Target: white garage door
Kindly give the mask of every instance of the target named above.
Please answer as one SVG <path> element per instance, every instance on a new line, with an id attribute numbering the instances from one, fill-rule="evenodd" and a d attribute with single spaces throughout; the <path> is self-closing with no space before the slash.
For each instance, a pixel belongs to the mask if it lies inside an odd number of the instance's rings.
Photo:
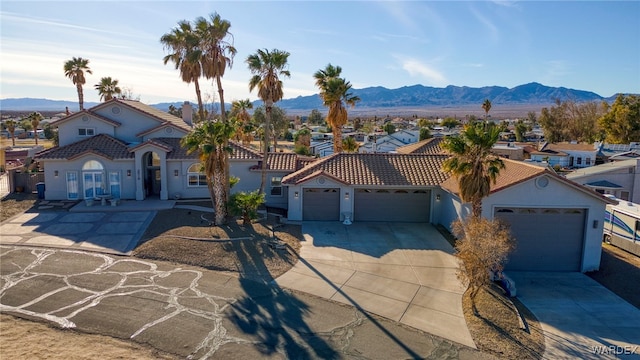
<path id="1" fill-rule="evenodd" d="M 354 203 L 354 221 L 382 221 L 405 222 L 429 222 L 430 218 L 430 213 L 431 191 L 427 189 L 414 190 L 396 189 L 356 189 Z"/>
<path id="2" fill-rule="evenodd" d="M 303 220 L 310 221 L 336 221 L 340 220 L 340 190 L 337 188 L 305 188 L 303 194 Z"/>
<path id="3" fill-rule="evenodd" d="M 516 248 L 510 256 L 505 270 L 531 271 L 580 271 L 582 259 L 586 209 L 536 208 L 496 208 L 495 218 L 503 220 L 511 226 L 511 231 L 516 240 Z"/>

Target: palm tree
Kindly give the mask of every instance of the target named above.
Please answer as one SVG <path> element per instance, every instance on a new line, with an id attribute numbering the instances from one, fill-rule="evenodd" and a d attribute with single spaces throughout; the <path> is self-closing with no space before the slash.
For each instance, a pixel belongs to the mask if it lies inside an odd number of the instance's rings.
<path id="1" fill-rule="evenodd" d="M 492 106 L 491 102 L 489 99 L 485 99 L 481 106 L 482 108 L 485 112 L 485 121 L 487 121 L 488 115 L 489 112 Z"/>
<path id="2" fill-rule="evenodd" d="M 104 77 L 100 79 L 100 83 L 94 85 L 94 87 L 98 92 L 100 96 L 101 101 L 108 101 L 121 94 L 122 94 L 122 89 L 118 85 L 118 80 L 110 77 Z"/>
<path id="3" fill-rule="evenodd" d="M 7 120 L 5 123 L 6 128 L 10 135 L 12 140 L 12 146 L 16 147 L 15 146 L 15 132 L 17 124 L 18 123 L 14 120 L 10 119 L 11 120 Z"/>
<path id="4" fill-rule="evenodd" d="M 198 152 L 203 165 L 204 171 L 207 181 L 207 185 L 215 212 L 215 224 L 220 225 L 225 223 L 227 215 L 227 206 L 225 186 L 225 158 L 230 150 L 227 145 L 229 140 L 233 134 L 234 130 L 232 125 L 222 122 L 202 121 L 195 126 L 194 129 L 181 140 L 181 145 L 186 148 L 188 153 Z"/>
<path id="5" fill-rule="evenodd" d="M 65 76 L 71 79 L 72 83 L 76 86 L 79 100 L 79 109 L 80 111 L 84 110 L 83 86 L 86 82 L 85 73 L 92 74 L 92 72 L 88 65 L 90 60 L 86 59 L 73 57 L 72 59 L 65 62 L 64 67 Z"/>
<path id="6" fill-rule="evenodd" d="M 38 132 L 37 132 L 40 121 L 44 118 L 41 114 L 37 112 L 32 112 L 34 113 L 29 114 L 27 118 L 30 122 L 34 132 L 35 144 L 38 145 Z"/>
<path id="7" fill-rule="evenodd" d="M 280 76 L 290 77 L 290 72 L 286 70 L 289 53 L 285 51 L 274 49 L 270 51 L 266 49 L 258 49 L 256 53 L 248 56 L 246 60 L 249 69 L 253 75 L 249 83 L 249 88 L 251 92 L 256 87 L 258 90 L 258 96 L 264 101 L 266 114 L 265 121 L 265 129 L 270 129 L 271 112 L 274 103 L 282 99 L 283 95 L 282 81 L 280 80 Z M 263 192 L 266 181 L 267 158 L 269 150 L 269 131 L 264 131 L 264 138 L 265 136 L 263 155 L 261 181 L 260 192 Z"/>
<path id="8" fill-rule="evenodd" d="M 160 40 L 164 47 L 170 53 L 162 59 L 165 65 L 170 61 L 175 64 L 175 69 L 179 70 L 182 81 L 189 83 L 194 83 L 198 104 L 198 120 L 202 122 L 205 118 L 204 107 L 199 83 L 199 79 L 202 73 L 202 63 L 201 65 L 202 52 L 199 48 L 199 39 L 191 25 L 188 21 L 183 20 L 179 22 L 177 27 L 173 28 L 170 32 L 163 35 Z"/>
<path id="9" fill-rule="evenodd" d="M 254 108 L 252 103 L 248 98 L 243 100 L 236 100 L 232 102 L 231 114 L 235 116 L 238 121 L 238 129 L 236 133 L 236 140 L 243 140 L 245 137 L 244 131 L 245 127 L 249 124 L 251 117 L 247 110 Z"/>
<path id="10" fill-rule="evenodd" d="M 353 137 L 349 136 L 342 141 L 343 143 L 343 150 L 349 153 L 354 153 L 358 151 L 359 145 Z"/>
<path id="11" fill-rule="evenodd" d="M 490 151 L 499 137 L 499 128 L 491 124 L 479 122 L 466 125 L 459 136 L 445 138 L 440 145 L 452 155 L 443 164 L 443 171 L 450 173 L 455 177 L 459 185 L 459 191 L 462 201 L 472 203 L 472 218 L 480 218 L 482 210 L 482 199 L 490 194 L 491 183 L 495 184 L 496 178 L 499 173 L 505 166 L 501 159 Z"/>
<path id="12" fill-rule="evenodd" d="M 339 153 L 343 151 L 342 132 L 342 126 L 346 124 L 348 120 L 348 116 L 345 104 L 354 107 L 357 102 L 361 99 L 354 95 L 350 92 L 352 85 L 343 78 L 338 77 L 341 73 L 341 67 L 328 64 L 324 70 L 320 70 L 315 73 L 316 85 L 320 90 L 320 96 L 323 101 L 323 105 L 328 107 L 329 111 L 326 120 L 332 128 L 334 149 L 334 153 Z"/>
<path id="13" fill-rule="evenodd" d="M 226 116 L 224 98 L 224 93 L 221 81 L 227 67 L 231 68 L 233 62 L 233 58 L 237 52 L 233 44 L 233 36 L 229 31 L 231 25 L 229 21 L 221 18 L 220 15 L 214 12 L 210 17 L 210 22 L 203 17 L 197 18 L 195 22 L 195 30 L 200 42 L 199 46 L 201 53 L 202 73 L 208 79 L 215 78 L 218 90 L 220 103 L 221 115 L 222 120 L 226 122 Z M 230 38 L 230 41 L 225 39 Z"/>

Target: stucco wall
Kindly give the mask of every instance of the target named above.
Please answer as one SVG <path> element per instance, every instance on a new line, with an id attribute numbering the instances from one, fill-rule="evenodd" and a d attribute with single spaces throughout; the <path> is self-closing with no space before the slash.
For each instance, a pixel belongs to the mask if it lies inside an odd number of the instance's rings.
<path id="1" fill-rule="evenodd" d="M 134 160 L 122 161 L 111 161 L 101 158 L 93 156 L 85 156 L 72 161 L 64 161 L 48 160 L 45 164 L 45 200 L 63 200 L 67 199 L 67 191 L 66 174 L 70 171 L 75 171 L 78 175 L 79 199 L 84 199 L 84 190 L 82 172 L 82 167 L 85 162 L 91 160 L 97 160 L 103 165 L 104 169 L 106 186 L 108 187 L 108 173 L 114 171 L 120 171 L 121 193 L 121 199 L 135 199 L 135 179 Z M 127 170 L 131 170 L 131 176 L 127 176 Z M 55 171 L 58 171 L 58 177 L 55 176 Z"/>
<path id="2" fill-rule="evenodd" d="M 148 115 L 114 103 L 113 105 L 98 109 L 95 112 L 109 119 L 122 123 L 123 124 L 115 129 L 115 137 L 127 143 L 134 142 L 139 142 L 142 140 L 135 135 L 137 134 L 154 127 L 159 126 L 161 122 L 152 118 Z M 110 110 L 117 106 L 121 109 L 119 114 L 115 114 Z"/>
<path id="3" fill-rule="evenodd" d="M 78 129 L 83 128 L 90 128 L 94 129 L 94 135 L 103 134 L 114 136 L 115 131 L 113 125 L 86 114 L 83 115 L 79 115 L 77 118 L 66 121 L 59 125 L 58 133 L 60 146 L 64 146 L 75 142 L 89 138 L 91 136 L 78 136 Z M 85 116 L 88 121 L 82 121 Z"/>

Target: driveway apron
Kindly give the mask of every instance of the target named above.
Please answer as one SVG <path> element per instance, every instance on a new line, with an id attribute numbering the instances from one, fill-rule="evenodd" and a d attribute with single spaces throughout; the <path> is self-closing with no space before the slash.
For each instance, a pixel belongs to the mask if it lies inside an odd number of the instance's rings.
<path id="1" fill-rule="evenodd" d="M 625 301 L 584 274 L 578 273 L 509 272 L 509 276 L 516 282 L 518 297 L 535 315 L 540 322 L 544 333 L 546 349 L 544 359 L 601 359 L 605 358 L 640 359 L 640 310 Z M 629 284 L 629 286 L 638 286 L 638 284 Z"/>
<path id="2" fill-rule="evenodd" d="M 451 246 L 434 227 L 428 224 L 400 223 L 356 223 L 347 226 L 337 222 L 304 222 L 302 226 L 304 237 L 299 262 L 289 271 L 275 280 L 278 285 L 347 304 L 467 346 L 476 348 L 466 324 L 462 309 L 462 295 L 465 289 L 456 277 L 458 265 Z"/>

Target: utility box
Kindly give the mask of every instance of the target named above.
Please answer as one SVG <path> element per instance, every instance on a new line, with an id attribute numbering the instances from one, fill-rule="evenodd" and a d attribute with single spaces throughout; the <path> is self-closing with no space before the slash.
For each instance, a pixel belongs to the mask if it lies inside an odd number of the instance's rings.
<path id="1" fill-rule="evenodd" d="M 38 195 L 38 199 L 45 199 L 45 184 L 44 182 L 40 182 L 36 184 L 37 193 Z"/>

